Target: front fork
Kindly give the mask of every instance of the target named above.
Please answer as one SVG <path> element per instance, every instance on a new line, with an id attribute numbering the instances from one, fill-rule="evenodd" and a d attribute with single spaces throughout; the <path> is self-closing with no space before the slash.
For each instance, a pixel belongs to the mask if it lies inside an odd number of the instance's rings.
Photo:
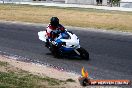
<path id="1" fill-rule="evenodd" d="M 80 52 L 76 49 L 74 50 L 77 54 L 78 55 L 80 56 Z"/>
<path id="2" fill-rule="evenodd" d="M 79 49 L 80 47 L 80 45 L 76 47 L 76 49 L 75 48 L 74 50 L 76 54 L 80 56 L 80 53 L 77 49 Z"/>

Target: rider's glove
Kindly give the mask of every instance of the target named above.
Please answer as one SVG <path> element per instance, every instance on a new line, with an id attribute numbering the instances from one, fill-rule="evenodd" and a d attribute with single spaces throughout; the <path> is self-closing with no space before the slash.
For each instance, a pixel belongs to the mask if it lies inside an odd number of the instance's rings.
<path id="1" fill-rule="evenodd" d="M 51 43 L 53 40 L 54 42 L 54 38 L 50 38 Z"/>

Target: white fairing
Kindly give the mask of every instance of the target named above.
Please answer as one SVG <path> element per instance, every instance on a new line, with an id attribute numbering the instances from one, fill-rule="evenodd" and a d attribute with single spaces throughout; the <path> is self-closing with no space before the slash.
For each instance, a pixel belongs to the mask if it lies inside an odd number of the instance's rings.
<path id="1" fill-rule="evenodd" d="M 67 32 L 70 36 L 72 38 L 68 39 L 59 39 L 63 42 L 66 42 L 66 46 L 63 47 L 70 48 L 76 48 L 74 49 L 79 48 L 80 48 L 79 40 L 77 36 L 74 34 L 69 33 L 71 32 Z M 59 38 L 59 37 L 58 36 L 58 38 Z"/>
<path id="2" fill-rule="evenodd" d="M 68 48 L 76 48 L 74 49 L 80 48 L 79 40 L 77 36 L 74 34 L 69 33 L 71 32 L 67 32 L 70 36 L 72 38 L 66 39 L 60 39 L 61 35 L 57 38 L 54 40 L 59 39 L 63 42 L 66 42 L 66 46 L 62 46 Z M 42 31 L 38 32 L 39 39 L 42 41 L 46 42 L 46 31 Z"/>
<path id="3" fill-rule="evenodd" d="M 38 32 L 39 39 L 42 41 L 46 42 L 46 31 L 42 31 Z"/>

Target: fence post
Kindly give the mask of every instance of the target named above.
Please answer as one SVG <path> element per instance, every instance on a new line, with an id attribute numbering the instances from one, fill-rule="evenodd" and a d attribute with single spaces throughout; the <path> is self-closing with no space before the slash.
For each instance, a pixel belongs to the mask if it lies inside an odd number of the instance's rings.
<path id="1" fill-rule="evenodd" d="M 5 4 L 4 0 L 2 0 L 4 5 L 4 2 Z"/>

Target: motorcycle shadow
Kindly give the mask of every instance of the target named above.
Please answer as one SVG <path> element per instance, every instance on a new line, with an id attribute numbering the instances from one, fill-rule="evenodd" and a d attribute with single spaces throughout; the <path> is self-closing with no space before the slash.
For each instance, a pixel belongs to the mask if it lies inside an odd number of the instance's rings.
<path id="1" fill-rule="evenodd" d="M 46 53 L 46 55 L 50 56 L 56 59 L 62 59 L 75 61 L 90 61 L 90 58 L 89 60 L 83 59 L 78 56 L 69 56 L 67 55 L 59 57 L 55 57 L 52 53 Z"/>

